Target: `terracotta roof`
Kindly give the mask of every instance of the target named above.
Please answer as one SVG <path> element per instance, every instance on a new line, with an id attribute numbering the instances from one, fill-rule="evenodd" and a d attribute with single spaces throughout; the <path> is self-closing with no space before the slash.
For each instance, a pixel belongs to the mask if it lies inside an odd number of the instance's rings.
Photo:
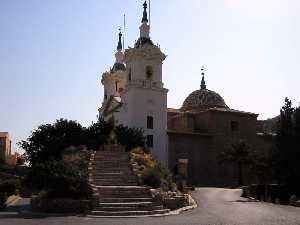
<path id="1" fill-rule="evenodd" d="M 182 113 L 179 109 L 169 108 L 167 108 L 167 112 L 178 113 Z"/>
<path id="2" fill-rule="evenodd" d="M 255 113 L 242 111 L 228 108 L 212 108 L 208 109 L 208 111 L 212 111 L 225 112 L 238 113 L 245 114 L 249 114 L 254 116 L 258 116 L 259 115 Z"/>
<path id="3" fill-rule="evenodd" d="M 183 131 L 171 130 L 167 130 L 167 133 L 173 134 L 177 134 L 192 135 L 206 136 L 208 137 L 213 136 L 212 134 L 208 133 L 203 133 L 193 132 Z"/>

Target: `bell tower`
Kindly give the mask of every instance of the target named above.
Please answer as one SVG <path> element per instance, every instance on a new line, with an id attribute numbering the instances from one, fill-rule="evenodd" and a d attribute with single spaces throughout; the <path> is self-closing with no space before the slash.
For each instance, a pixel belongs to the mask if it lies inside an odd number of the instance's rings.
<path id="1" fill-rule="evenodd" d="M 164 88 L 164 85 L 162 81 L 162 64 L 166 57 L 166 56 L 161 50 L 159 46 L 154 45 L 150 37 L 150 27 L 148 23 L 147 10 L 147 4 L 146 1 L 143 5 L 144 10 L 140 28 L 140 35 L 133 48 L 126 49 L 124 60 L 126 64 L 126 85 L 122 99 L 123 105 L 120 113 L 119 122 L 130 127 L 142 128 L 147 139 L 147 144 L 154 156 L 164 164 L 167 165 L 168 154 L 167 153 L 167 94 L 168 90 Z"/>
<path id="2" fill-rule="evenodd" d="M 103 73 L 102 76 L 101 83 L 103 84 L 104 88 L 104 97 L 102 105 L 100 109 L 99 110 L 99 115 L 107 119 L 108 111 L 110 111 L 109 108 L 109 104 L 110 106 L 113 100 L 115 104 L 119 105 L 121 101 L 121 97 L 125 88 L 126 82 L 126 67 L 124 63 L 124 56 L 122 42 L 122 34 L 120 29 L 118 36 L 119 36 L 117 47 L 117 50 L 115 54 L 115 62 L 112 68 L 108 71 Z M 113 115 L 109 115 L 110 118 Z"/>

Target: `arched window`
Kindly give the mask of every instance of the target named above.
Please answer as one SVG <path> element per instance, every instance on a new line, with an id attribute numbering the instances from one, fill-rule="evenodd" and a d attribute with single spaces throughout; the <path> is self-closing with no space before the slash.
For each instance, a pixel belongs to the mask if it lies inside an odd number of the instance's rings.
<path id="1" fill-rule="evenodd" d="M 105 100 L 106 100 L 108 96 L 107 95 L 107 91 L 105 89 L 104 94 L 104 96 Z"/>
<path id="2" fill-rule="evenodd" d="M 131 69 L 129 69 L 128 75 L 128 79 L 130 82 L 132 78 Z"/>
<path id="3" fill-rule="evenodd" d="M 147 116 L 147 129 L 153 129 L 153 122 L 154 120 L 152 116 Z"/>
<path id="4" fill-rule="evenodd" d="M 117 93 L 118 89 L 118 81 L 115 81 L 115 90 Z"/>
<path id="5" fill-rule="evenodd" d="M 146 79 L 148 80 L 152 80 L 153 78 L 153 70 L 151 66 L 147 66 L 146 69 L 145 73 L 146 71 Z"/>

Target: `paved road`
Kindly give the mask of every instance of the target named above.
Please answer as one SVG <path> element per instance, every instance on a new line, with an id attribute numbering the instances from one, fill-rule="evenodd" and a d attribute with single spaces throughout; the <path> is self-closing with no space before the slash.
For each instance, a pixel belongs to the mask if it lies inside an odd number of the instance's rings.
<path id="1" fill-rule="evenodd" d="M 179 215 L 155 218 L 151 217 L 147 218 L 138 218 L 118 219 L 100 218 L 96 219 L 83 217 L 56 217 L 34 218 L 17 218 L 15 214 L 7 215 L 6 218 L 0 216 L 0 225 L 57 225 L 61 224 L 66 225 L 133 225 L 137 224 L 140 225 L 300 225 L 300 208 L 297 208 L 289 206 L 284 206 L 266 203 L 254 202 L 250 202 L 243 198 L 240 198 L 241 191 L 237 190 L 213 188 L 201 188 L 192 193 L 199 206 L 194 210 L 185 212 Z M 24 205 L 24 202 L 19 203 Z"/>

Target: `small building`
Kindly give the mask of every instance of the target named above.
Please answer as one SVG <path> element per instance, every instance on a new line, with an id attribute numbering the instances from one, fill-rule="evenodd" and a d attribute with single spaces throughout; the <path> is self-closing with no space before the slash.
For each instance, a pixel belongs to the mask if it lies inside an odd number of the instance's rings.
<path id="1" fill-rule="evenodd" d="M 17 159 L 17 154 L 12 154 L 12 143 L 10 139 L 9 134 L 8 132 L 0 132 L 0 160 L 10 165 L 16 165 Z"/>

